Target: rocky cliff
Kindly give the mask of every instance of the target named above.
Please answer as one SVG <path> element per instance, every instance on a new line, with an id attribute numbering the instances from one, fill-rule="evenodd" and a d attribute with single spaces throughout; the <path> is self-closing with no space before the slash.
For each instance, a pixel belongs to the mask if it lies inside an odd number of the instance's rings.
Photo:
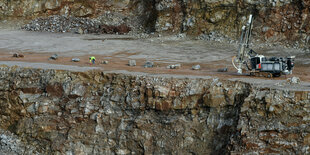
<path id="1" fill-rule="evenodd" d="M 59 15 L 79 17 L 89 17 L 98 20 L 103 24 L 114 25 L 126 24 L 136 30 L 142 30 L 148 32 L 175 33 L 185 33 L 193 35 L 203 35 L 199 38 L 208 39 L 208 35 L 214 33 L 234 39 L 238 39 L 241 27 L 246 22 L 246 18 L 250 13 L 254 14 L 255 21 L 254 24 L 254 37 L 260 41 L 289 43 L 296 46 L 308 46 L 310 39 L 309 35 L 310 31 L 309 25 L 310 19 L 309 12 L 310 2 L 307 0 L 210 0 L 115 0 L 91 0 L 87 1 L 75 0 L 17 0 L 13 1 L 7 0 L 0 0 L 0 20 L 9 18 L 32 19 L 39 17 L 47 17 L 51 15 Z"/>
<path id="2" fill-rule="evenodd" d="M 98 71 L 79 72 L 12 67 L 0 66 L 0 146 L 2 153 L 25 154 L 177 154 L 214 154 L 237 153 L 294 153 L 301 154 L 308 153 L 310 144 L 309 117 L 310 94 L 308 90 L 273 88 L 260 87 L 236 80 L 232 81 L 222 80 L 215 78 L 198 79 L 194 78 L 184 78 L 160 77 L 148 75 L 132 75 L 109 73 Z"/>

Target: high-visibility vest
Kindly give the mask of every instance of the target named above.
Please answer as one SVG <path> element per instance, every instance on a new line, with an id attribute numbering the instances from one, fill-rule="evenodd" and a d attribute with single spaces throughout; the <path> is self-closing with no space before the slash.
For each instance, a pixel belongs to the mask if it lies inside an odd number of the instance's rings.
<path id="1" fill-rule="evenodd" d="M 95 60 L 95 57 L 93 56 L 91 57 L 90 58 L 90 62 L 92 62 L 92 60 Z"/>

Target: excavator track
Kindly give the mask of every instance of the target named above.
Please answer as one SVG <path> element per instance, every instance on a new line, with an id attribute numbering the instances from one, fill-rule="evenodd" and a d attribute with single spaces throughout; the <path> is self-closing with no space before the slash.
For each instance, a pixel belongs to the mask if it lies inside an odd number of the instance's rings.
<path id="1" fill-rule="evenodd" d="M 250 76 L 263 77 L 269 78 L 273 78 L 273 74 L 268 72 L 263 72 L 255 71 L 251 71 L 250 74 Z"/>

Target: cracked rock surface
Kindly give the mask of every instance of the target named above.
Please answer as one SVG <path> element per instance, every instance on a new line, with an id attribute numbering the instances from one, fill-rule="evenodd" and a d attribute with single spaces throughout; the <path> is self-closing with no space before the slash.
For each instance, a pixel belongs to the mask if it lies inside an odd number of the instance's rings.
<path id="1" fill-rule="evenodd" d="M 172 0 L 124 0 L 120 1 L 112 0 L 92 0 L 88 1 L 68 0 L 48 0 L 36 1 L 38 0 L 12 1 L 0 0 L 0 20 L 7 21 L 17 18 L 21 20 L 34 20 L 24 27 L 28 30 L 60 32 L 70 32 L 79 27 L 86 33 L 93 33 L 98 30 L 97 22 L 108 27 L 113 27 L 121 25 L 125 25 L 137 32 L 178 33 L 184 33 L 195 36 L 199 39 L 210 40 L 233 42 L 239 38 L 242 25 L 246 23 L 248 15 L 252 13 L 254 15 L 253 36 L 253 41 L 273 43 L 282 43 L 283 46 L 297 47 L 308 47 L 310 39 L 309 32 L 310 13 L 309 12 L 310 2 L 306 0 L 293 1 L 289 0 L 273 0 L 265 1 L 252 0 L 242 1 L 228 0 L 222 1 L 212 0 L 182 1 Z"/>
<path id="2" fill-rule="evenodd" d="M 90 154 L 169 154 L 192 153 L 200 154 L 225 153 L 290 153 L 305 154 L 309 151 L 308 110 L 310 96 L 309 89 L 285 89 L 258 87 L 254 84 L 243 82 L 239 80 L 223 80 L 216 78 L 192 79 L 160 77 L 155 76 L 108 73 L 93 70 L 85 72 L 62 71 L 49 69 L 37 69 L 1 66 L 0 71 L 0 107 L 0 126 L 1 130 L 0 139 L 0 146 L 5 153 L 19 154 L 25 150 L 27 155 L 37 152 L 41 154 L 77 154 L 81 153 Z"/>

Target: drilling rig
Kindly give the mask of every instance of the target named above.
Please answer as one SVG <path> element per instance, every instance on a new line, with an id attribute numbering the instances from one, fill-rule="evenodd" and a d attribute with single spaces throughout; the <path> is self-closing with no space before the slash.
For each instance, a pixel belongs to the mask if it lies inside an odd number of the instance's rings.
<path id="1" fill-rule="evenodd" d="M 237 74 L 242 74 L 244 71 L 249 73 L 249 75 L 254 76 L 263 76 L 271 78 L 272 77 L 278 77 L 282 75 L 286 75 L 291 74 L 294 67 L 294 62 L 295 56 L 281 57 L 266 57 L 263 55 L 257 54 L 253 49 L 249 48 L 249 44 L 252 30 L 253 21 L 253 17 L 252 13 L 249 17 L 247 24 L 242 27 L 242 29 L 239 46 L 238 53 L 237 55 L 232 58 L 232 62 L 233 66 L 237 69 Z"/>

